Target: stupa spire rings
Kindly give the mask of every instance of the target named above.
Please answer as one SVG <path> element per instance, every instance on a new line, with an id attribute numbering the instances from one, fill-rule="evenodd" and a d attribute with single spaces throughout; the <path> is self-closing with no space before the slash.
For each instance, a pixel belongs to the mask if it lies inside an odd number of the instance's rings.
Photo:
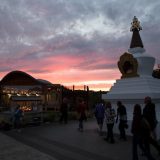
<path id="1" fill-rule="evenodd" d="M 130 31 L 133 32 L 131 41 L 130 48 L 134 48 L 134 49 L 138 47 L 140 48 L 143 48 L 143 44 L 140 36 L 139 31 L 143 29 L 142 28 L 140 25 L 140 22 L 139 22 L 137 17 L 135 16 L 134 15 L 133 22 L 132 20 Z M 144 51 L 144 48 L 143 50 L 141 49 L 141 51 Z"/>
<path id="2" fill-rule="evenodd" d="M 139 19 L 135 16 L 134 15 L 133 22 L 132 20 L 130 31 L 138 30 L 138 31 L 142 30 L 142 27 L 140 25 L 140 21 L 137 20 Z"/>

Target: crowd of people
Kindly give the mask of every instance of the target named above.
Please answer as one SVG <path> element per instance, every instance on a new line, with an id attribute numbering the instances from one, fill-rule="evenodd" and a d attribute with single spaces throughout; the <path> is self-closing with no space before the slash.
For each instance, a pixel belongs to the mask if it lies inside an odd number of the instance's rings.
<path id="1" fill-rule="evenodd" d="M 135 104 L 133 112 L 133 118 L 131 126 L 132 140 L 132 160 L 138 160 L 138 147 L 139 147 L 143 155 L 149 160 L 154 160 L 154 159 L 151 153 L 150 146 L 151 145 L 153 145 L 160 155 L 160 146 L 158 143 L 156 133 L 156 127 L 158 122 L 156 116 L 155 108 L 155 104 L 152 101 L 151 97 L 145 97 L 144 101 L 145 105 L 142 111 L 142 108 L 140 104 Z M 99 134 L 102 135 L 102 129 L 104 121 L 105 121 L 107 130 L 107 136 L 103 139 L 111 143 L 115 143 L 115 141 L 113 131 L 114 123 L 120 123 L 118 124 L 119 132 L 119 139 L 126 141 L 127 140 L 126 135 L 126 129 L 128 129 L 127 116 L 126 108 L 122 103 L 121 101 L 117 101 L 117 111 L 113 108 L 110 102 L 105 102 L 107 103 L 101 102 L 97 103 L 95 107 L 95 112 L 94 110 L 95 115 L 99 129 Z"/>
<path id="2" fill-rule="evenodd" d="M 99 134 L 102 135 L 103 135 L 102 129 L 104 121 L 105 121 L 107 129 L 107 134 L 104 140 L 109 141 L 111 143 L 115 143 L 113 131 L 114 124 L 119 122 L 119 127 L 120 135 L 119 139 L 126 140 L 126 131 L 125 131 L 128 127 L 127 120 L 127 116 L 126 107 L 121 103 L 123 102 L 119 101 L 117 103 L 117 113 L 115 110 L 112 106 L 113 105 L 109 102 L 104 103 L 102 100 L 101 102 L 100 102 L 96 104 L 94 113 L 97 121 L 97 123 L 99 127 Z"/>
<path id="3" fill-rule="evenodd" d="M 132 160 L 138 160 L 138 149 L 139 147 L 143 155 L 149 160 L 154 160 L 154 159 L 150 150 L 150 145 L 153 145 L 160 155 L 160 146 L 157 141 L 156 132 L 156 127 L 158 122 L 156 117 L 155 106 L 155 105 L 150 97 L 145 97 L 144 102 L 145 105 L 143 109 L 141 105 L 140 104 L 136 104 L 132 107 L 134 107 L 133 112 L 133 118 L 131 126 L 132 140 Z M 119 135 L 119 139 L 125 141 L 127 140 L 126 131 L 127 128 L 128 130 L 127 113 L 126 108 L 124 104 L 120 101 L 117 101 L 117 109 L 113 108 L 111 102 L 105 102 L 101 100 L 95 105 L 94 114 L 96 118 L 98 127 L 99 135 L 101 136 L 105 135 L 104 140 L 112 144 L 116 143 L 115 142 L 115 139 L 113 131 L 114 125 L 116 123 L 118 123 Z M 78 102 L 77 109 L 77 118 L 79 122 L 78 125 L 78 131 L 83 132 L 84 128 L 84 122 L 87 118 L 87 106 L 84 100 L 82 99 Z M 68 119 L 67 106 L 67 99 L 64 99 L 60 109 L 61 114 L 60 119 L 60 123 L 65 122 L 63 123 L 67 123 Z M 103 129 L 104 123 L 107 130 L 107 134 L 104 135 Z"/>

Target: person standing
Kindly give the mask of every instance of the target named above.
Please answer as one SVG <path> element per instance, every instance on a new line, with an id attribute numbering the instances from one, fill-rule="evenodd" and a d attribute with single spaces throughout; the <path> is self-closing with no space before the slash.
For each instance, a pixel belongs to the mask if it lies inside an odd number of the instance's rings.
<path id="1" fill-rule="evenodd" d="M 132 140 L 132 160 L 136 160 L 140 159 L 138 157 L 138 146 L 139 146 L 143 153 L 147 158 L 149 160 L 154 160 L 154 159 L 151 154 L 150 151 L 149 141 L 150 131 L 150 127 L 146 124 L 145 120 L 142 115 L 141 106 L 138 104 L 137 103 L 134 107 L 133 115 L 133 119 L 131 127 L 131 131 L 133 135 Z"/>
<path id="2" fill-rule="evenodd" d="M 120 139 L 126 140 L 126 134 L 125 130 L 127 127 L 127 116 L 126 107 L 121 103 L 123 102 L 119 101 L 117 103 L 118 108 L 117 109 L 117 116 L 116 121 L 117 123 L 119 119 L 119 127 L 120 135 Z"/>
<path id="3" fill-rule="evenodd" d="M 19 104 L 16 108 L 15 112 L 14 113 L 14 128 L 19 132 L 21 132 L 21 124 L 23 115 L 23 111 L 21 110 Z"/>
<path id="4" fill-rule="evenodd" d="M 114 108 L 112 108 L 112 106 L 110 102 L 108 102 L 106 103 L 106 107 L 105 114 L 106 118 L 107 132 L 107 137 L 104 139 L 111 142 L 109 143 L 115 143 L 113 132 L 113 129 L 116 115 L 115 112 Z"/>
<path id="5" fill-rule="evenodd" d="M 60 120 L 60 123 L 64 122 L 66 125 L 68 121 L 68 103 L 66 102 L 68 102 L 67 98 L 64 98 L 60 108 L 61 115 L 60 118 L 59 122 Z"/>
<path id="6" fill-rule="evenodd" d="M 100 102 L 96 104 L 94 113 L 96 118 L 99 129 L 100 136 L 101 134 L 102 136 L 102 132 L 103 124 L 104 120 L 105 108 L 104 104 L 101 102 Z"/>
<path id="7" fill-rule="evenodd" d="M 143 110 L 143 116 L 147 122 L 148 122 L 151 129 L 151 135 L 153 136 L 150 136 L 150 143 L 156 148 L 160 155 L 160 146 L 157 141 L 156 138 L 156 127 L 158 122 L 157 121 L 155 109 L 155 105 L 152 101 L 151 97 L 145 97 L 144 101 L 145 105 L 144 109 Z"/>
<path id="8" fill-rule="evenodd" d="M 80 100 L 77 110 L 78 115 L 79 125 L 78 130 L 82 132 L 83 132 L 84 127 L 83 124 L 84 120 L 88 120 L 87 119 L 86 113 L 87 107 L 84 100 Z"/>
<path id="9" fill-rule="evenodd" d="M 156 114 L 155 109 L 155 104 L 152 102 L 151 97 L 145 97 L 144 101 L 145 105 L 145 106 L 143 110 L 143 115 L 150 125 L 152 133 L 154 138 L 156 139 L 156 133 L 155 133 L 157 122 Z"/>
<path id="10" fill-rule="evenodd" d="M 131 127 L 131 133 L 133 134 L 132 141 L 132 160 L 138 160 L 138 155 L 137 151 L 138 145 L 142 146 L 141 139 L 141 132 L 140 134 L 141 127 L 141 123 L 142 115 L 141 106 L 138 104 L 137 103 L 134 107 L 133 115 L 133 119 Z"/>

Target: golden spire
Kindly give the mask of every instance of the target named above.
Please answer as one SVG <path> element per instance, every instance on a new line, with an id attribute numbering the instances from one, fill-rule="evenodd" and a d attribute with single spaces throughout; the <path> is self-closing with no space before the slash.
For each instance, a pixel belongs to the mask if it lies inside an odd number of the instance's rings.
<path id="1" fill-rule="evenodd" d="M 130 31 L 138 30 L 138 31 L 142 30 L 142 27 L 140 25 L 140 21 L 137 20 L 139 19 L 135 16 L 134 15 L 133 22 L 132 20 Z"/>
<path id="2" fill-rule="evenodd" d="M 142 26 L 141 28 L 140 23 L 136 17 L 137 16 L 134 16 L 133 21 L 131 24 L 130 32 L 131 30 L 133 32 L 131 41 L 130 48 L 134 48 L 139 47 L 143 48 L 143 44 L 140 36 L 139 31 L 142 30 Z"/>

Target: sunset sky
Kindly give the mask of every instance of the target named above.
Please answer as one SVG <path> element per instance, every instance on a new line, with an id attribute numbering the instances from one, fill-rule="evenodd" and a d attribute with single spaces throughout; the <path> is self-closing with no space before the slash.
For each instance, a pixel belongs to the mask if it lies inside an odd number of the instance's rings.
<path id="1" fill-rule="evenodd" d="M 158 0 L 150 1 L 152 0 L 136 0 L 132 1 L 126 0 L 0 0 L 0 78 L 2 78 L 8 73 L 14 70 L 18 70 L 23 71 L 38 79 L 44 79 L 56 84 L 62 84 L 66 86 L 79 86 L 88 85 L 91 90 L 108 90 L 116 80 L 120 78 L 120 73 L 117 67 L 117 62 L 120 56 L 129 49 L 132 33 L 130 31 L 131 21 L 135 15 L 141 23 L 142 29 L 140 33 L 145 48 L 148 53 L 156 58 L 156 63 L 160 63 L 160 7 L 160 1 Z"/>

